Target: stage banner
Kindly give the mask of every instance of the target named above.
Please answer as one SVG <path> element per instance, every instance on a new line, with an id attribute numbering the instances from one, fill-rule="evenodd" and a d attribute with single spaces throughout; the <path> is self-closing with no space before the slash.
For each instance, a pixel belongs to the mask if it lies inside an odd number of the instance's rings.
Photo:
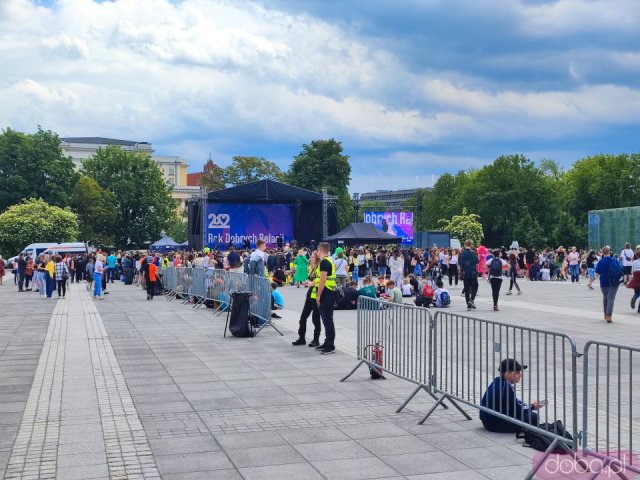
<path id="1" fill-rule="evenodd" d="M 379 229 L 388 233 L 402 238 L 402 245 L 413 245 L 413 212 L 400 211 L 378 212 L 370 212 L 364 211 L 364 223 L 372 223 Z"/>
<path id="2" fill-rule="evenodd" d="M 282 237 L 284 243 L 293 241 L 295 232 L 295 206 L 288 204 L 242 204 L 208 203 L 207 208 L 207 227 L 206 244 L 212 248 L 217 248 L 222 245 L 227 246 L 231 241 L 235 246 L 244 245 L 246 238 L 250 240 L 252 249 L 256 244 L 258 239 L 264 240 L 268 246 L 277 246 L 277 237 Z"/>

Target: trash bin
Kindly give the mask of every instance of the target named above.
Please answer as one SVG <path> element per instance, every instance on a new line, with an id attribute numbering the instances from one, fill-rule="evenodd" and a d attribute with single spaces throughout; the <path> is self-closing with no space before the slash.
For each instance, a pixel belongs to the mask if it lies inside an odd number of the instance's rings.
<path id="1" fill-rule="evenodd" d="M 229 324 L 229 330 L 233 336 L 240 337 L 253 337 L 253 330 L 249 322 L 250 302 L 251 292 L 233 292 L 231 295 L 231 309 L 228 320 Z"/>

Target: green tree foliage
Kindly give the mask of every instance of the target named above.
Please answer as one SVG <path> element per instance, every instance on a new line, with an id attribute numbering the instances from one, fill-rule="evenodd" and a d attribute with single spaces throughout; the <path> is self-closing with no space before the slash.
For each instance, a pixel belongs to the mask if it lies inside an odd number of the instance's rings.
<path id="1" fill-rule="evenodd" d="M 362 201 L 360 204 L 358 218 L 357 222 L 362 222 L 364 219 L 364 213 L 367 212 L 384 211 L 385 209 L 384 202 L 380 201 L 374 201 L 368 200 L 370 201 Z"/>
<path id="2" fill-rule="evenodd" d="M 118 202 L 113 192 L 100 186 L 93 178 L 83 175 L 77 182 L 70 200 L 72 210 L 77 214 L 79 225 L 79 236 L 81 240 L 96 245 L 113 245 L 114 239 L 112 235 L 113 227 L 118 215 Z"/>
<path id="3" fill-rule="evenodd" d="M 180 243 L 187 241 L 188 237 L 188 223 L 184 221 L 176 216 L 169 223 L 166 232 L 168 236 L 172 238 L 175 242 Z"/>
<path id="4" fill-rule="evenodd" d="M 225 184 L 234 186 L 265 179 L 277 180 L 280 181 L 284 178 L 284 174 L 274 162 L 269 161 L 262 157 L 246 156 L 234 156 L 232 159 L 232 164 L 223 170 L 223 179 Z"/>
<path id="5" fill-rule="evenodd" d="M 94 156 L 84 161 L 83 165 L 85 174 L 95 180 L 101 188 L 111 191 L 118 201 L 117 217 L 111 229 L 116 246 L 123 248 L 139 248 L 159 238 L 162 230 L 166 230 L 170 221 L 175 217 L 175 203 L 171 196 L 171 187 L 165 180 L 158 164 L 153 161 L 148 153 L 126 151 L 116 146 L 100 148 Z"/>
<path id="6" fill-rule="evenodd" d="M 59 137 L 50 131 L 44 131 L 40 126 L 35 134 L 26 134 L 7 129 L 0 134 L 0 211 L 27 198 L 41 198 L 50 204 L 65 207 L 69 205 L 69 199 L 77 179 L 72 160 L 62 154 Z"/>
<path id="7" fill-rule="evenodd" d="M 213 191 L 223 189 L 225 188 L 225 183 L 224 170 L 216 164 L 210 159 L 204 164 L 203 173 L 200 178 L 200 186 L 204 187 L 208 191 Z"/>
<path id="8" fill-rule="evenodd" d="M 441 225 L 442 229 L 450 234 L 454 238 L 456 238 L 463 242 L 468 239 L 472 240 L 475 245 L 480 245 L 484 235 L 482 225 L 479 221 L 479 216 L 475 214 L 471 214 L 467 212 L 466 208 L 463 208 L 461 215 L 454 215 L 450 220 L 444 219 L 440 219 L 438 223 Z"/>
<path id="9" fill-rule="evenodd" d="M 29 244 L 43 242 L 67 242 L 76 240 L 78 232 L 78 222 L 75 214 L 69 210 L 50 205 L 41 199 L 28 199 L 19 204 L 10 207 L 0 215 L 0 251 L 7 257 L 17 254 L 20 250 Z"/>
<path id="10" fill-rule="evenodd" d="M 325 187 L 330 195 L 337 196 L 338 220 L 339 229 L 346 227 L 353 219 L 353 204 L 349 195 L 348 188 L 350 182 L 351 168 L 348 155 L 344 155 L 341 143 L 333 139 L 327 140 L 315 140 L 308 144 L 304 144 L 300 153 L 294 157 L 287 174 L 287 181 L 292 185 L 314 191 L 319 192 Z"/>

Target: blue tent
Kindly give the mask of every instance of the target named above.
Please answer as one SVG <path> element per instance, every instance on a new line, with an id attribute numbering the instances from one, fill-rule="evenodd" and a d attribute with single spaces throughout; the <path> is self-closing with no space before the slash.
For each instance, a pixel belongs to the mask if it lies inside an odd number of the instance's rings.
<path id="1" fill-rule="evenodd" d="M 181 245 L 176 242 L 170 237 L 168 235 L 164 235 L 162 238 L 150 245 L 150 250 L 153 251 L 162 253 L 175 251 L 181 248 Z"/>

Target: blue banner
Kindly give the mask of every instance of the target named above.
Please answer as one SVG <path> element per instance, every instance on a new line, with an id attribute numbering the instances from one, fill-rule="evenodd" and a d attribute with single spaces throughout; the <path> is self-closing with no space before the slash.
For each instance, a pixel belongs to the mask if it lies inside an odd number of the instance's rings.
<path id="1" fill-rule="evenodd" d="M 288 204 L 223 204 L 209 203 L 207 207 L 206 234 L 205 244 L 213 249 L 222 245 L 226 246 L 230 242 L 237 246 L 243 245 L 248 238 L 253 249 L 258 239 L 263 239 L 268 246 L 276 246 L 278 237 L 283 237 L 283 243 L 291 242 L 294 238 L 295 230 L 295 206 Z"/>

